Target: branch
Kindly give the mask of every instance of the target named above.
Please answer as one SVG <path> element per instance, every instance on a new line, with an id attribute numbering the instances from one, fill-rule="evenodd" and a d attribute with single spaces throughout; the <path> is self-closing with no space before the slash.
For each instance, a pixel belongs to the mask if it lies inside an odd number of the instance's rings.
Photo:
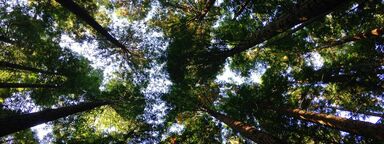
<path id="1" fill-rule="evenodd" d="M 244 11 L 246 7 L 250 2 L 252 0 L 247 0 L 240 5 L 240 9 L 236 12 L 235 12 L 233 20 L 236 20 L 239 15 Z"/>
<path id="2" fill-rule="evenodd" d="M 128 48 L 121 43 L 115 38 L 95 20 L 86 10 L 77 4 L 72 0 L 55 0 L 59 3 L 65 8 L 67 9 L 83 20 L 94 29 L 98 32 L 100 33 L 107 38 L 107 40 L 123 50 L 123 51 L 132 55 L 132 54 L 128 49 Z"/>
<path id="3" fill-rule="evenodd" d="M 344 6 L 350 2 L 350 0 L 313 0 L 309 1 L 306 1 L 292 12 L 284 14 L 274 21 L 268 24 L 262 29 L 248 35 L 245 41 L 241 42 L 232 49 L 223 52 L 224 57 L 230 57 L 236 54 L 247 50 L 258 44 L 263 42 L 285 31 L 290 29 L 296 25 L 303 23 L 320 15 L 333 11 L 337 8 Z"/>
<path id="4" fill-rule="evenodd" d="M 350 42 L 357 41 L 370 38 L 376 38 L 381 37 L 384 33 L 383 34 L 384 28 L 384 27 L 379 27 L 381 28 L 375 28 L 365 32 L 360 33 L 350 36 L 346 36 L 341 38 L 337 40 L 332 40 L 324 43 L 328 43 L 325 45 L 319 46 L 314 49 L 321 49 L 333 47 L 338 45 L 342 45 L 342 44 Z"/>

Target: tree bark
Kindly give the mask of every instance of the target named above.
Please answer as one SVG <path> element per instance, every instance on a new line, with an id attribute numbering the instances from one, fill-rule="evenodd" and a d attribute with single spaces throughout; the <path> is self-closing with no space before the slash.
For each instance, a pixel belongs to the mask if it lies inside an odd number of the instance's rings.
<path id="1" fill-rule="evenodd" d="M 45 74 L 56 75 L 61 75 L 61 74 L 54 72 L 44 70 L 31 67 L 21 65 L 17 64 L 15 64 L 3 61 L 0 61 L 0 67 L 5 67 L 15 69 L 28 71 L 32 72 Z"/>
<path id="2" fill-rule="evenodd" d="M 106 37 L 106 39 L 115 45 L 123 50 L 123 51 L 131 54 L 131 52 L 121 43 L 116 39 L 96 21 L 86 10 L 77 4 L 72 0 L 55 0 L 59 3 L 65 8 L 67 9 L 83 20 L 94 29 L 101 34 Z"/>
<path id="3" fill-rule="evenodd" d="M 351 36 L 346 36 L 341 38 L 337 40 L 325 42 L 325 44 L 316 48 L 316 49 L 320 49 L 332 47 L 343 44 L 348 42 L 357 41 L 370 38 L 375 38 L 380 37 L 384 34 L 383 32 L 384 28 L 382 27 L 378 28 L 375 28 L 371 30 L 364 32 Z"/>
<path id="4" fill-rule="evenodd" d="M 224 115 L 212 110 L 208 109 L 209 108 L 204 108 L 204 112 L 205 111 L 212 116 L 224 123 L 230 127 L 234 130 L 240 132 L 240 134 L 253 141 L 257 143 L 266 144 L 267 144 L 281 143 L 282 142 L 278 139 L 272 136 L 271 135 L 256 129 L 256 128 L 251 125 L 244 123 L 240 121 L 236 120 Z"/>
<path id="5" fill-rule="evenodd" d="M 384 125 L 378 124 L 374 124 L 367 122 L 357 120 L 353 120 L 337 116 L 326 114 L 311 112 L 306 111 L 301 109 L 280 109 L 279 111 L 283 114 L 288 116 L 295 117 L 294 118 L 315 123 L 323 125 L 332 128 L 351 133 L 364 136 L 375 138 L 379 140 L 384 140 Z"/>
<path id="6" fill-rule="evenodd" d="M 55 84 L 39 84 L 23 83 L 0 83 L 0 88 L 58 88 L 62 86 Z"/>
<path id="7" fill-rule="evenodd" d="M 106 102 L 105 101 L 101 102 L 87 102 L 72 106 L 69 106 L 56 109 L 49 109 L 38 112 L 13 116 L 6 117 L 0 119 L 0 136 L 4 136 L 12 133 L 32 127 L 37 125 L 58 119 L 64 117 L 80 112 L 86 111 L 98 107 L 105 105 L 110 104 L 110 102 Z"/>
<path id="8" fill-rule="evenodd" d="M 352 0 L 307 0 L 300 5 L 292 11 L 281 16 L 274 21 L 268 24 L 262 29 L 256 32 L 249 35 L 245 41 L 241 42 L 232 49 L 231 49 L 222 53 L 225 57 L 230 57 L 236 54 L 247 50 L 258 44 L 275 36 L 278 34 L 290 29 L 296 25 L 300 24 L 325 13 L 331 12 L 337 8 L 346 4 Z"/>

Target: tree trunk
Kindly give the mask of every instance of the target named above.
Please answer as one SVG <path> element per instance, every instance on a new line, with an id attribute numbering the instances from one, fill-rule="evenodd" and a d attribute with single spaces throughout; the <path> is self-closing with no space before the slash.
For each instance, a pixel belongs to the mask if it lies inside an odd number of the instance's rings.
<path id="1" fill-rule="evenodd" d="M 123 50 L 123 51 L 131 54 L 129 50 L 121 43 L 116 39 L 96 21 L 86 10 L 77 4 L 72 0 L 55 0 L 59 3 L 64 7 L 86 22 L 89 25 L 98 32 L 102 34 L 102 35 L 106 37 L 106 39 L 115 45 Z"/>
<path id="2" fill-rule="evenodd" d="M 62 86 L 55 84 L 39 84 L 23 83 L 0 83 L 0 88 L 58 88 Z"/>
<path id="3" fill-rule="evenodd" d="M 384 28 L 382 26 L 381 28 L 377 28 L 370 30 L 366 32 L 364 32 L 351 36 L 347 36 L 343 37 L 338 40 L 333 41 L 325 42 L 326 44 L 322 46 L 317 47 L 316 49 L 320 49 L 332 47 L 343 44 L 349 42 L 363 40 L 361 39 L 376 38 L 382 36 L 384 34 L 383 32 Z"/>
<path id="4" fill-rule="evenodd" d="M 54 75 L 62 75 L 54 72 L 44 70 L 31 67 L 21 65 L 17 64 L 15 64 L 3 61 L 0 61 L 0 67 L 4 67 L 9 68 L 21 70 L 29 71 L 37 73 L 47 74 Z"/>
<path id="5" fill-rule="evenodd" d="M 12 133 L 32 127 L 41 124 L 58 119 L 64 117 L 80 112 L 86 111 L 98 107 L 105 105 L 110 104 L 110 102 L 106 102 L 102 101 L 104 102 L 89 102 L 81 103 L 77 105 L 64 107 L 56 109 L 49 109 L 38 112 L 26 114 L 24 114 L 16 116 L 11 116 L 3 118 L 0 119 L 0 136 L 4 136 Z"/>
<path id="6" fill-rule="evenodd" d="M 297 119 L 303 120 L 319 124 L 332 128 L 351 133 L 364 136 L 375 138 L 379 140 L 384 140 L 384 125 L 376 124 L 374 124 L 367 122 L 357 120 L 353 120 L 337 116 L 319 113 L 309 112 L 304 110 L 298 109 L 281 109 L 279 110 L 282 114 L 293 117 Z"/>
<path id="7" fill-rule="evenodd" d="M 256 129 L 256 128 L 251 125 L 243 123 L 243 122 L 236 120 L 212 110 L 208 109 L 209 108 L 204 108 L 204 110 L 212 116 L 224 123 L 230 127 L 234 130 L 240 132 L 240 134 L 249 139 L 257 143 L 265 144 L 269 144 L 280 143 L 282 142 L 278 139 L 266 133 Z"/>
<path id="8" fill-rule="evenodd" d="M 307 21 L 320 15 L 331 12 L 340 6 L 345 5 L 352 0 L 305 0 L 302 4 L 295 8 L 289 13 L 287 13 L 281 16 L 274 21 L 268 24 L 262 29 L 256 32 L 249 35 L 246 41 L 241 42 L 232 49 L 231 49 L 222 53 L 226 57 L 230 57 L 236 54 L 247 50 L 258 44 L 275 36 L 278 34 L 290 29 L 296 25 Z"/>

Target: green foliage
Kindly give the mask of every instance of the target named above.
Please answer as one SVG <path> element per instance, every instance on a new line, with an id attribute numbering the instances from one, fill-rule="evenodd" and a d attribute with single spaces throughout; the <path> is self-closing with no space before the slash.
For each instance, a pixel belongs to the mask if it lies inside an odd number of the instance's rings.
<path id="1" fill-rule="evenodd" d="M 36 137 L 36 133 L 29 129 L 27 130 L 23 130 L 8 136 L 9 137 L 6 137 L 0 138 L 0 142 L 4 143 L 8 143 L 12 142 L 12 143 L 29 144 L 38 144 L 39 142 L 38 138 Z"/>
<path id="2" fill-rule="evenodd" d="M 182 113 L 184 114 L 180 115 L 178 119 L 181 119 L 177 122 L 183 124 L 185 127 L 183 131 L 180 134 L 176 133 L 170 133 L 169 136 L 161 143 L 193 143 L 200 144 L 209 143 L 216 144 L 220 143 L 220 130 L 212 120 L 213 119 L 205 115 L 189 113 Z"/>
<path id="3" fill-rule="evenodd" d="M 83 114 L 72 116 L 54 123 L 53 133 L 54 133 L 56 143 L 79 143 L 77 142 L 86 143 L 104 142 L 121 143 L 127 142 L 141 134 L 147 129 L 145 124 L 138 121 L 123 118 L 121 115 L 119 115 L 112 107 L 106 106 L 105 107 L 99 108 Z"/>
<path id="4" fill-rule="evenodd" d="M 113 79 L 107 83 L 106 88 L 99 97 L 100 99 L 104 99 L 111 100 L 113 103 L 112 107 L 116 110 L 117 114 L 118 113 L 125 118 L 130 119 L 136 119 L 138 115 L 143 114 L 145 105 L 145 100 L 140 88 L 132 83 L 132 81 L 128 80 Z"/>

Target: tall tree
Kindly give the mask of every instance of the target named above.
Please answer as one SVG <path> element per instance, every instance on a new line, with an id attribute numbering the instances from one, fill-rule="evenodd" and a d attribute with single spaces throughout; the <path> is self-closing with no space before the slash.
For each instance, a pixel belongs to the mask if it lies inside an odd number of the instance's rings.
<path id="1" fill-rule="evenodd" d="M 250 125 L 237 120 L 235 120 L 229 117 L 212 110 L 205 108 L 204 110 L 212 116 L 224 123 L 226 124 L 234 130 L 239 132 L 244 136 L 247 138 L 248 138 L 257 143 L 264 143 L 268 144 L 277 143 L 281 143 L 282 141 L 262 131 L 258 130 L 254 127 Z"/>
<path id="2" fill-rule="evenodd" d="M 0 125 L 1 129 L 0 136 L 4 136 L 8 134 L 9 134 L 35 126 L 43 123 L 51 121 L 74 114 L 80 112 L 86 111 L 98 107 L 105 105 L 111 104 L 111 102 L 105 101 L 102 101 L 98 102 L 91 102 L 81 103 L 76 105 L 65 107 L 54 109 L 49 109 L 38 112 L 14 116 L 6 117 L 0 119 Z"/>
<path id="3" fill-rule="evenodd" d="M 224 52 L 225 57 L 229 57 L 249 49 L 258 44 L 273 37 L 280 33 L 289 29 L 296 25 L 304 22 L 316 17 L 316 16 L 331 12 L 337 8 L 341 6 L 345 6 L 350 1 L 346 0 L 337 1 L 327 0 L 317 0 L 313 1 L 305 1 L 301 3 L 292 11 L 279 17 L 271 23 L 267 24 L 264 28 L 247 36 L 247 40 L 245 40 L 236 45 L 235 47 L 229 50 Z"/>
<path id="4" fill-rule="evenodd" d="M 130 49 L 129 49 L 115 38 L 105 29 L 91 16 L 90 16 L 86 10 L 71 0 L 55 0 L 59 3 L 64 7 L 75 14 L 76 15 L 83 20 L 88 24 L 94 29 L 98 32 L 100 33 L 109 41 L 115 45 L 120 48 L 126 53 L 132 55 L 132 53 Z"/>
<path id="5" fill-rule="evenodd" d="M 375 138 L 379 140 L 384 140 L 384 126 L 380 124 L 374 124 L 357 120 L 352 120 L 345 118 L 332 115 L 310 112 L 300 109 L 287 109 L 283 110 L 279 110 L 282 114 L 294 117 L 295 118 L 323 125 L 340 130 L 356 134 Z"/>

